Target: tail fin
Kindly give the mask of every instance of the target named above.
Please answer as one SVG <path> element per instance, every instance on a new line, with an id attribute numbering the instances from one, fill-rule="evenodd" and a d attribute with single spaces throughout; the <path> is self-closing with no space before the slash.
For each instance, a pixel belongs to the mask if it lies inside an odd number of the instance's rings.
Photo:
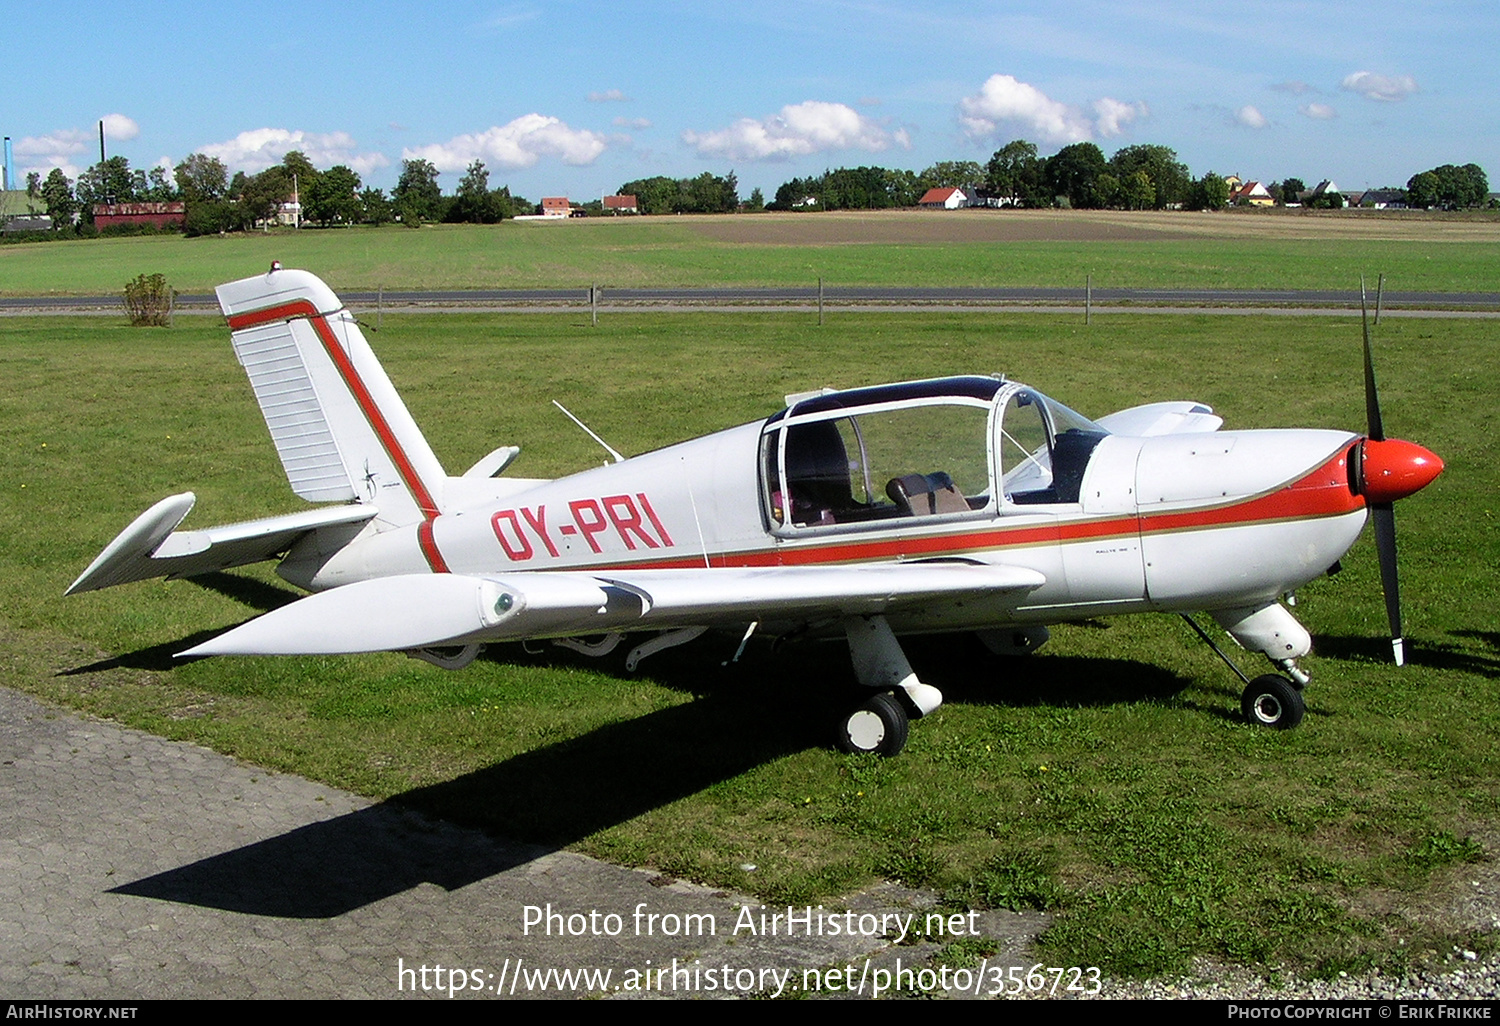
<path id="1" fill-rule="evenodd" d="M 310 502 L 360 501 L 380 506 L 380 519 L 399 525 L 429 521 L 440 513 L 445 473 L 366 341 L 356 321 L 326 284 L 308 272 L 275 268 L 266 274 L 223 285 L 215 291 L 230 325 L 235 353 L 245 368 L 294 492 Z"/>

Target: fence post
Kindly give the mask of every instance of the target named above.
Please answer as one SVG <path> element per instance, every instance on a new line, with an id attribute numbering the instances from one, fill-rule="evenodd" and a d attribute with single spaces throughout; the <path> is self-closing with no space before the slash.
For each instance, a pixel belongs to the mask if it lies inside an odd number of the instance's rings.
<path id="1" fill-rule="evenodd" d="M 383 322 L 383 284 L 378 285 L 377 306 L 377 322 L 376 329 L 377 333 L 381 329 Z"/>
<path id="2" fill-rule="evenodd" d="M 818 323 L 821 327 L 824 322 L 823 302 L 824 298 L 823 287 L 823 280 L 820 275 L 818 279 L 818 291 L 817 295 L 818 309 Z"/>
<path id="3" fill-rule="evenodd" d="M 1086 275 L 1086 325 L 1090 324 L 1091 320 L 1091 275 Z"/>
<path id="4" fill-rule="evenodd" d="M 590 300 L 592 325 L 597 327 L 597 306 L 598 288 L 597 284 L 591 284 L 590 289 Z"/>

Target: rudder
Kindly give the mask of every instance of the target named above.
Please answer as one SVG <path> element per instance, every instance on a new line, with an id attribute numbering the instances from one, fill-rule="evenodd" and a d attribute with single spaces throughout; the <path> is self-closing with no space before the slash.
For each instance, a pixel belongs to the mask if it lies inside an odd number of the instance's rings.
<path id="1" fill-rule="evenodd" d="M 309 272 L 274 268 L 266 274 L 219 286 L 216 295 L 230 326 L 235 353 L 245 369 L 294 492 L 310 502 L 370 502 L 380 507 L 379 519 L 398 526 L 432 520 L 441 512 L 445 473 L 365 339 L 353 315 L 321 280 Z"/>

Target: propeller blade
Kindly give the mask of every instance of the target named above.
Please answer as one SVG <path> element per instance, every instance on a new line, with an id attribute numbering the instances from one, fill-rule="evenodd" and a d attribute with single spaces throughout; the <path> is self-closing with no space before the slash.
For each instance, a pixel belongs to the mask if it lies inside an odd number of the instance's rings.
<path id="1" fill-rule="evenodd" d="M 1385 437 L 1379 403 L 1373 364 L 1373 357 L 1364 278 L 1361 275 L 1361 302 L 1364 348 L 1364 367 L 1368 437 L 1376 441 L 1383 441 Z"/>
<path id="2" fill-rule="evenodd" d="M 1400 609 L 1394 507 L 1392 503 L 1373 503 L 1370 507 L 1374 525 L 1378 556 L 1395 663 L 1399 666 L 1404 665 L 1404 640 L 1402 636 L 1402 622 Z"/>

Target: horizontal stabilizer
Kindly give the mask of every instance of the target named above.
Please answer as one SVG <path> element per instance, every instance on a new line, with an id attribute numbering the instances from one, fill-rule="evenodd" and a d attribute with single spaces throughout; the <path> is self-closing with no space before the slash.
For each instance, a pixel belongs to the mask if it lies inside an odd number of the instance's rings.
<path id="1" fill-rule="evenodd" d="M 1023 596 L 1046 582 L 1043 575 L 1028 568 L 950 563 L 906 563 L 841 567 L 679 569 L 617 573 L 525 572 L 501 576 L 403 575 L 361 582 L 305 598 L 229 631 L 180 655 L 303 655 L 394 651 L 482 641 L 502 641 L 696 625 L 739 624 L 761 618 L 792 619 L 875 615 L 931 600 L 957 600 L 1007 594 Z"/>
<path id="2" fill-rule="evenodd" d="M 285 552 L 299 537 L 318 528 L 367 522 L 377 514 L 374 505 L 343 505 L 192 531 L 174 531 L 193 507 L 196 498 L 189 492 L 162 500 L 135 520 L 103 551 L 64 594 L 72 594 L 157 577 L 187 577 L 266 560 Z"/>

